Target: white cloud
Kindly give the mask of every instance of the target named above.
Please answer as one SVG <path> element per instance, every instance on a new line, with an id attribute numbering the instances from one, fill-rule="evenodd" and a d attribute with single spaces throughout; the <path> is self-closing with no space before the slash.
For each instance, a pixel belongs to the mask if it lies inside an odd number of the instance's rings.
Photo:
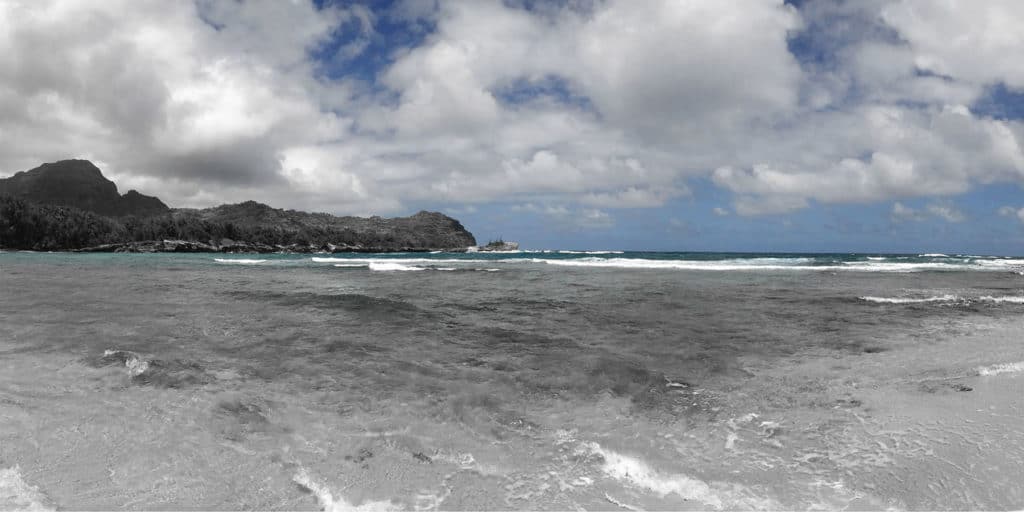
<path id="1" fill-rule="evenodd" d="M 958 223 L 964 221 L 966 217 L 960 210 L 949 204 L 929 204 L 927 207 L 927 211 L 932 215 L 952 223 Z"/>
<path id="2" fill-rule="evenodd" d="M 728 216 L 730 212 L 726 209 L 719 207 L 713 207 L 712 212 L 717 216 Z"/>
<path id="3" fill-rule="evenodd" d="M 526 203 L 513 206 L 511 211 L 522 212 L 528 212 L 543 215 L 555 227 L 560 230 L 578 231 L 583 230 L 606 229 L 615 225 L 614 217 L 604 211 L 592 208 L 576 208 L 572 209 L 564 205 L 539 205 L 535 203 Z"/>
<path id="4" fill-rule="evenodd" d="M 1024 33 L 1019 29 L 1024 16 L 1024 4 L 1016 0 L 988 0 L 984 2 L 938 2 L 930 0 L 900 0 L 881 9 L 881 17 L 908 42 L 913 52 L 913 60 L 916 67 L 944 76 L 979 84 L 1003 82 L 1012 87 L 1024 89 L 1024 69 L 1008 56 L 1024 54 Z"/>
<path id="5" fill-rule="evenodd" d="M 806 4 L 801 12 L 779 0 L 753 0 L 743 3 L 658 0 L 552 4 L 534 12 L 500 0 L 405 2 L 382 14 L 356 5 L 318 10 L 307 1 L 214 2 L 8 0 L 0 4 L 0 175 L 61 158 L 84 157 L 99 160 L 123 188 L 137 187 L 182 207 L 251 198 L 283 206 L 346 213 L 395 213 L 415 202 L 442 201 L 465 206 L 495 201 L 567 205 L 563 218 L 589 219 L 592 226 L 612 225 L 611 209 L 657 207 L 690 193 L 685 180 L 702 176 L 734 194 L 733 211 L 743 216 L 781 214 L 816 204 L 857 203 L 954 196 L 983 183 L 1024 183 L 1024 124 L 982 117 L 967 108 L 993 83 L 1024 89 L 1024 70 L 1013 56 L 1024 53 L 1024 8 L 1020 2 L 993 0 L 982 5 L 906 0 Z M 342 30 L 353 31 L 328 63 L 341 70 L 377 36 L 375 25 L 383 18 L 436 27 L 416 48 L 396 48 L 374 84 L 322 78 L 309 55 Z M 790 37 L 809 26 L 817 30 L 812 43 L 831 54 L 829 65 L 799 64 L 786 45 Z M 946 202 L 914 213 L 959 222 L 965 216 Z"/>
<path id="6" fill-rule="evenodd" d="M 1024 223 L 1024 207 L 1019 208 L 1010 206 L 1003 206 L 998 209 L 998 214 L 1002 216 L 1014 217 L 1021 222 Z"/>
<path id="7" fill-rule="evenodd" d="M 900 202 L 894 202 L 890 215 L 890 220 L 894 223 L 898 223 L 910 221 L 923 221 L 930 217 L 941 219 L 947 222 L 954 223 L 962 222 L 966 219 L 966 215 L 952 204 L 946 203 L 932 203 L 927 205 L 923 211 L 912 208 L 904 205 Z"/>
<path id="8" fill-rule="evenodd" d="M 890 220 L 895 223 L 910 221 L 919 221 L 925 218 L 921 213 L 914 209 L 906 206 L 899 202 L 895 202 L 892 207 L 890 216 Z"/>

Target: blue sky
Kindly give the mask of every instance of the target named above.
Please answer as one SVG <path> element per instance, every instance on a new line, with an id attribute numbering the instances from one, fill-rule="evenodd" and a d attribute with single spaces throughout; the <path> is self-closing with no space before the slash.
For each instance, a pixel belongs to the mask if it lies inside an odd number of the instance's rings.
<path id="1" fill-rule="evenodd" d="M 1013 56 L 1024 54 L 1024 4 L 1011 0 L 956 4 L 923 0 L 692 2 L 661 0 L 218 1 L 172 2 L 115 0 L 101 3 L 48 0 L 0 4 L 0 176 L 68 157 L 92 158 L 120 187 L 157 195 L 173 206 L 201 207 L 251 198 L 282 207 L 350 214 L 404 215 L 422 209 L 442 210 L 460 219 L 482 242 L 500 236 L 533 248 L 744 251 L 935 252 L 1024 254 L 1024 70 Z"/>

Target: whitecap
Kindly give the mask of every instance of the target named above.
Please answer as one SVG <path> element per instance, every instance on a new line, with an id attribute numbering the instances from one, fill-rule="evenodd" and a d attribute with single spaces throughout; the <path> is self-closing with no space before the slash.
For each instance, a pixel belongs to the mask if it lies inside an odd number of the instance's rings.
<path id="1" fill-rule="evenodd" d="M 859 297 L 860 300 L 877 303 L 896 304 L 912 304 L 938 302 L 953 302 L 962 300 L 959 296 L 949 294 L 944 295 L 919 298 L 905 297 L 887 297 L 865 296 Z"/>
<path id="2" fill-rule="evenodd" d="M 10 468 L 0 469 L 0 510 L 14 510 L 43 511 L 56 510 L 46 504 L 50 501 L 39 490 L 37 486 L 29 485 L 24 479 L 18 466 Z"/>
<path id="3" fill-rule="evenodd" d="M 1024 296 L 1001 296 L 997 297 L 991 296 L 984 296 L 979 298 L 979 300 L 992 302 L 999 303 L 1005 303 L 1024 304 Z"/>
<path id="4" fill-rule="evenodd" d="M 714 493 L 708 484 L 700 480 L 681 474 L 663 475 L 642 460 L 615 452 L 604 448 L 595 442 L 583 443 L 584 449 L 590 453 L 600 455 L 603 460 L 602 471 L 609 476 L 615 479 L 653 492 L 663 497 L 671 494 L 675 494 L 686 500 L 697 500 L 704 504 L 717 509 L 723 509 L 722 499 Z"/>
<path id="5" fill-rule="evenodd" d="M 946 258 L 950 257 L 946 254 L 940 253 L 927 253 L 925 254 L 920 254 L 919 257 L 944 258 Z"/>
<path id="6" fill-rule="evenodd" d="M 1015 373 L 1024 372 L 1024 361 L 1020 362 L 1010 363 L 1003 363 L 987 366 L 979 367 L 976 369 L 979 376 L 992 376 L 1007 373 Z"/>
<path id="7" fill-rule="evenodd" d="M 251 265 L 260 264 L 268 261 L 264 259 L 254 259 L 218 258 L 214 258 L 214 262 L 225 264 Z"/>
<path id="8" fill-rule="evenodd" d="M 399 510 L 391 501 L 370 501 L 357 505 L 350 503 L 342 496 L 335 497 L 328 487 L 314 480 L 303 467 L 293 477 L 293 482 L 309 490 L 316 497 L 321 508 L 326 512 L 346 512 L 353 511 L 362 512 Z"/>
<path id="9" fill-rule="evenodd" d="M 410 266 L 399 263 L 378 261 L 370 261 L 369 266 L 370 270 L 375 271 L 420 271 L 425 269 L 422 267 Z"/>
<path id="10" fill-rule="evenodd" d="M 130 376 L 134 377 L 143 374 L 149 367 L 149 362 L 136 353 L 130 351 L 114 350 L 105 350 L 102 357 L 115 357 L 122 358 L 125 366 L 128 370 Z"/>
<path id="11" fill-rule="evenodd" d="M 583 254 L 592 255 L 615 254 L 624 254 L 624 251 L 606 250 L 585 251 L 563 250 L 559 250 L 558 253 L 563 254 Z M 546 252 L 551 252 L 549 251 L 543 251 Z"/>

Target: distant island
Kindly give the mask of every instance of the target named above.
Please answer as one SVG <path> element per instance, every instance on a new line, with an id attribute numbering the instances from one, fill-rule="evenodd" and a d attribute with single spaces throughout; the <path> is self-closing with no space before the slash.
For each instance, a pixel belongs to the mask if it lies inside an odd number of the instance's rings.
<path id="1" fill-rule="evenodd" d="M 252 201 L 201 209 L 170 208 L 158 198 L 132 190 L 122 195 L 92 162 L 85 160 L 63 160 L 18 173 L 0 181 L 0 249 L 55 251 L 155 252 L 343 252 L 462 251 L 477 244 L 474 236 L 457 220 L 441 213 L 422 211 L 412 216 L 395 218 L 338 216 L 280 209 Z"/>

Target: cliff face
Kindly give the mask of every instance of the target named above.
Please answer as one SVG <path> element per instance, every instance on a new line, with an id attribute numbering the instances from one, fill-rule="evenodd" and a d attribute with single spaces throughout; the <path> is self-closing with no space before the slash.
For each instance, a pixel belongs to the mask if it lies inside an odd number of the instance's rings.
<path id="1" fill-rule="evenodd" d="M 170 209 L 159 199 L 141 194 L 133 190 L 122 196 L 118 193 L 116 185 L 104 177 L 99 169 L 88 160 L 65 160 L 44 164 L 31 170 L 20 172 L 9 178 L 0 179 L 0 194 L 24 199 L 35 203 L 76 208 L 108 216 L 123 216 L 132 215 L 143 216 L 167 213 Z"/>
<path id="2" fill-rule="evenodd" d="M 158 199 L 132 191 L 120 196 L 115 186 L 89 161 L 69 160 L 41 166 L 0 181 L 0 248 L 43 250 L 166 251 L 266 252 L 278 251 L 379 252 L 445 250 L 461 250 L 476 244 L 474 237 L 457 220 L 439 213 L 423 211 L 409 217 L 387 219 L 379 217 L 338 217 L 327 214 L 278 209 L 251 201 L 205 209 L 171 209 Z"/>

